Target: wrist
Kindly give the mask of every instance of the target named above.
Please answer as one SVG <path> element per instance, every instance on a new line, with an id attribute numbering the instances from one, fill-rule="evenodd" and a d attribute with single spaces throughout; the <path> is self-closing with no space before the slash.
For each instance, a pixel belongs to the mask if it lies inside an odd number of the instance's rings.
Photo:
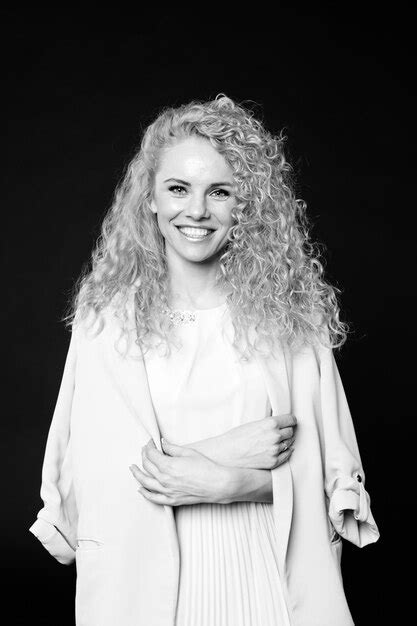
<path id="1" fill-rule="evenodd" d="M 273 503 L 273 494 L 272 475 L 270 470 L 258 469 L 252 469 L 236 467 L 224 467 L 223 497 L 222 502 L 227 503 L 238 501 L 266 502 Z"/>
<path id="2" fill-rule="evenodd" d="M 213 437 L 201 440 L 188 444 L 187 443 L 187 447 L 193 449 L 207 457 L 213 461 L 217 463 L 221 462 L 220 456 L 217 454 L 218 448 L 215 440 L 218 439 Z"/>
<path id="3" fill-rule="evenodd" d="M 222 486 L 220 490 L 221 494 L 219 502 L 223 504 L 228 504 L 239 500 L 242 494 L 244 482 L 243 477 L 240 471 L 240 468 L 228 466 L 221 466 L 222 478 L 221 484 Z"/>

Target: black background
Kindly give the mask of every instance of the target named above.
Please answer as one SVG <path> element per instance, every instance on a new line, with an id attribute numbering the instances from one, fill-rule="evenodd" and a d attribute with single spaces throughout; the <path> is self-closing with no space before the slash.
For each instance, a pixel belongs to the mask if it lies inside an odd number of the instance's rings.
<path id="1" fill-rule="evenodd" d="M 256 113 L 274 133 L 283 129 L 288 138 L 287 155 L 297 174 L 297 195 L 307 200 L 313 238 L 325 244 L 328 278 L 342 289 L 342 312 L 354 331 L 337 358 L 355 425 L 375 517 L 382 539 L 362 550 L 343 541 L 343 572 L 346 595 L 356 624 L 379 624 L 395 613 L 397 624 L 403 599 L 394 589 L 397 568 L 395 555 L 407 540 L 406 516 L 399 497 L 400 443 L 407 435 L 412 410 L 403 396 L 409 385 L 405 357 L 412 330 L 410 319 L 411 278 L 412 204 L 407 188 L 412 180 L 407 119 L 409 79 L 407 19 L 398 6 L 388 13 L 352 4 L 340 6 L 322 4 L 312 12 L 276 5 L 273 15 L 267 7 L 234 7 L 228 15 L 223 6 L 156 8 L 154 12 L 124 7 L 117 15 L 102 8 L 92 15 L 63 8 L 59 15 L 14 10 L 2 15 L 4 135 L 3 240 L 5 247 L 2 278 L 6 285 L 5 314 L 6 395 L 2 459 L 6 462 L 3 497 L 2 564 L 11 588 L 13 617 L 9 624 L 73 625 L 74 619 L 75 567 L 59 566 L 28 531 L 42 505 L 39 493 L 44 448 L 70 337 L 61 321 L 71 288 L 92 248 L 115 187 L 140 140 L 141 131 L 165 105 L 177 105 L 193 99 L 210 99 L 222 92 L 238 101 L 253 101 Z"/>

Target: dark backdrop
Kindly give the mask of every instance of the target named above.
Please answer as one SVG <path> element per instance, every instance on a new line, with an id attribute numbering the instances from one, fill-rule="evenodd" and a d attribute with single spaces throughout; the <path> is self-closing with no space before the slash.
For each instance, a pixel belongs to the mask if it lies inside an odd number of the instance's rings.
<path id="1" fill-rule="evenodd" d="M 412 178 L 408 164 L 406 16 L 376 12 L 352 5 L 336 10 L 336 3 L 308 12 L 276 6 L 273 16 L 264 9 L 237 7 L 228 16 L 222 7 L 205 5 L 202 11 L 180 8 L 143 13 L 124 7 L 124 16 L 98 11 L 94 16 L 62 10 L 59 15 L 9 10 L 3 23 L 4 150 L 3 238 L 5 254 L 2 266 L 7 295 L 4 303 L 7 370 L 4 375 L 7 410 L 3 420 L 4 500 L 2 564 L 9 582 L 15 624 L 72 625 L 76 567 L 57 564 L 27 530 L 41 506 L 39 491 L 45 442 L 61 378 L 69 337 L 61 321 L 71 288 L 99 233 L 99 224 L 111 202 L 113 190 L 140 139 L 140 132 L 163 106 L 215 97 L 220 91 L 239 101 L 252 100 L 257 113 L 274 133 L 284 129 L 288 138 L 287 153 L 297 175 L 298 196 L 307 200 L 313 238 L 325 244 L 328 276 L 342 291 L 343 317 L 351 322 L 354 332 L 337 358 L 355 424 L 374 515 L 381 532 L 380 541 L 361 550 L 345 541 L 343 553 L 344 585 L 356 625 L 380 624 L 404 601 L 393 586 L 398 576 L 395 555 L 407 540 L 408 526 L 399 494 L 401 443 L 407 436 L 411 409 L 404 400 L 407 381 L 403 350 L 408 345 L 409 282 L 405 274 L 411 263 L 412 232 L 406 187 Z"/>

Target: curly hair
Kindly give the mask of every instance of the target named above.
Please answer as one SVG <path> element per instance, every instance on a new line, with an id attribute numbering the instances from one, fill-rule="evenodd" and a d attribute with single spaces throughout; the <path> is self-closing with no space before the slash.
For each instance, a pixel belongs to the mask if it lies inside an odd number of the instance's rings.
<path id="1" fill-rule="evenodd" d="M 158 161 L 164 148 L 193 135 L 207 139 L 232 167 L 235 184 L 235 206 L 232 212 L 233 224 L 229 231 L 228 240 L 218 259 L 217 284 L 230 292 L 227 298 L 235 333 L 234 345 L 244 356 L 263 345 L 272 347 L 284 339 L 289 345 L 318 340 L 332 348 L 340 348 L 346 340 L 349 325 L 339 319 L 338 289 L 325 280 L 319 245 L 311 242 L 305 201 L 295 198 L 291 167 L 284 156 L 285 137 L 270 134 L 251 111 L 220 93 L 213 101 L 193 102 L 174 108 L 166 108 L 145 131 L 139 149 L 129 164 L 122 180 L 116 189 L 113 202 L 102 223 L 101 232 L 92 254 L 91 264 L 84 267 L 74 287 L 68 315 L 63 318 L 69 325 L 92 314 L 92 320 L 100 319 L 99 333 L 105 324 L 100 313 L 113 302 L 116 316 L 122 319 L 122 333 L 128 333 L 129 303 L 133 304 L 136 342 L 145 352 L 155 337 L 169 348 L 172 338 L 172 323 L 164 311 L 168 306 L 168 273 L 164 241 L 150 206 Z"/>

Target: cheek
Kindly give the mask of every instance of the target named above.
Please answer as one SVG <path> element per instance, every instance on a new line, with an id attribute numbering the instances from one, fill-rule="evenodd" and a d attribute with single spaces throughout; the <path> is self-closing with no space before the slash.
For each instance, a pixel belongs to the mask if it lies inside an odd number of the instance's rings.
<path id="1" fill-rule="evenodd" d="M 232 212 L 234 208 L 235 204 L 231 203 L 230 205 L 224 207 L 224 208 L 219 215 L 219 218 L 223 226 L 229 228 L 234 224 L 234 220 L 232 216 Z"/>
<path id="2" fill-rule="evenodd" d="M 162 224 L 167 222 L 175 216 L 175 202 L 168 198 L 169 199 L 165 198 L 161 199 L 157 199 L 155 203 L 157 217 L 158 223 Z"/>

